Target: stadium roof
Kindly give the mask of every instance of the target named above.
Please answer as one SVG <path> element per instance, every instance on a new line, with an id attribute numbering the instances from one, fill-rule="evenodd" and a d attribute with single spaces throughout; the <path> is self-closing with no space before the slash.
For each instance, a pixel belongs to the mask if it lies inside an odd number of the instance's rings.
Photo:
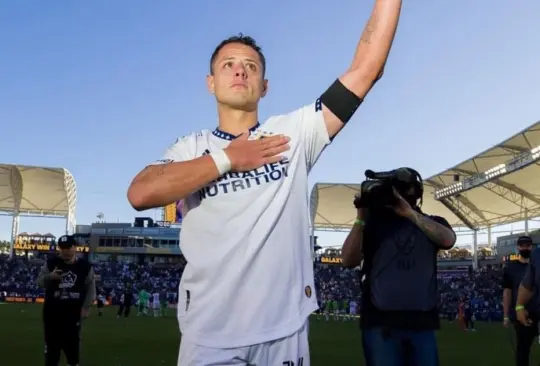
<path id="1" fill-rule="evenodd" d="M 455 227 L 465 227 L 476 229 L 522 221 L 528 218 L 540 216 L 540 163 L 537 162 L 521 170 L 516 171 L 462 193 L 456 197 L 449 197 L 439 201 L 435 199 L 434 192 L 438 189 L 452 184 L 456 175 L 462 180 L 469 176 L 484 172 L 508 161 L 540 145 L 540 121 L 499 144 L 453 167 L 424 181 L 425 188 L 424 201 L 422 208 L 426 213 L 445 217 Z M 360 191 L 360 184 L 317 183 L 311 193 L 312 219 L 316 230 L 348 230 L 354 222 L 356 213 L 352 204 L 353 196 Z"/>
<path id="2" fill-rule="evenodd" d="M 62 168 L 54 168 L 18 165 L 0 164 L 0 212 L 5 212 L 10 214 L 54 216 L 68 217 L 74 214 L 76 202 L 76 187 L 74 179 L 70 172 Z"/>

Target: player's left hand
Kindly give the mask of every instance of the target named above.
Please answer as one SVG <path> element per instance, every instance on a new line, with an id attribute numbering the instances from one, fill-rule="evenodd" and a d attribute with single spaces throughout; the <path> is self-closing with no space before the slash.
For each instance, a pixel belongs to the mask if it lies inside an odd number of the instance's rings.
<path id="1" fill-rule="evenodd" d="M 83 308 L 81 311 L 81 318 L 84 319 L 88 318 L 89 314 L 89 309 Z"/>
<path id="2" fill-rule="evenodd" d="M 409 217 L 413 212 L 413 210 L 410 205 L 398 192 L 395 188 L 393 188 L 393 192 L 395 197 L 396 197 L 397 201 L 396 205 L 392 206 L 392 208 L 397 215 L 404 217 Z"/>

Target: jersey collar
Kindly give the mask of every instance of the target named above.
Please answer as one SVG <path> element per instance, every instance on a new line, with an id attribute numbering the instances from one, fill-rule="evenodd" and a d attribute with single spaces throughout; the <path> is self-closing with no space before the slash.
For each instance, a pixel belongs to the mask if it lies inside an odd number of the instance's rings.
<path id="1" fill-rule="evenodd" d="M 218 126 L 212 133 L 215 136 L 222 139 L 226 140 L 231 141 L 237 138 L 238 136 L 233 135 L 227 132 L 220 130 Z M 260 125 L 258 121 L 257 124 L 248 130 L 251 133 L 258 129 Z"/>

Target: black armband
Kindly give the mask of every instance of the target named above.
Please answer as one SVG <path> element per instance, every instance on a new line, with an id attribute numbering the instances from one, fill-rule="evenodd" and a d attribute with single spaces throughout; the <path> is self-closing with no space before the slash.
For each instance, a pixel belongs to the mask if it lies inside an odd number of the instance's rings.
<path id="1" fill-rule="evenodd" d="M 346 123 L 350 120 L 363 101 L 363 99 L 359 97 L 343 85 L 339 79 L 335 79 L 337 80 L 323 93 L 319 99 L 319 101 L 327 107 L 341 122 Z"/>

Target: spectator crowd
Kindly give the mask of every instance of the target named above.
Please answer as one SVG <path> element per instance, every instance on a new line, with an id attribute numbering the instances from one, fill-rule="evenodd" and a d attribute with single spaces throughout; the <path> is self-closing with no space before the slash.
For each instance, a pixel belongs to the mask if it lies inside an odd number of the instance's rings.
<path id="1" fill-rule="evenodd" d="M 469 303 L 477 320 L 493 321 L 502 319 L 502 290 L 501 285 L 502 269 L 487 267 L 472 272 L 466 269 L 456 270 L 439 270 L 438 281 L 440 296 L 440 308 L 441 316 L 452 320 L 456 317 L 459 304 L 463 302 Z M 162 263 L 147 263 L 141 264 L 115 261 L 100 261 L 93 264 L 98 280 L 98 292 L 114 303 L 118 301 L 126 286 L 131 286 L 134 294 L 143 289 L 151 293 L 166 291 L 170 302 L 174 302 L 185 263 L 168 264 Z M 0 255 L 0 302 L 7 297 L 23 297 L 29 299 L 43 297 L 43 290 L 36 287 L 35 280 L 44 261 L 43 257 L 37 258 L 15 257 L 11 259 L 4 255 Z M 360 288 L 361 274 L 359 269 L 347 269 L 338 264 L 322 263 L 319 259 L 315 264 L 315 284 L 320 303 L 330 300 L 347 303 L 353 301 L 360 304 Z"/>

